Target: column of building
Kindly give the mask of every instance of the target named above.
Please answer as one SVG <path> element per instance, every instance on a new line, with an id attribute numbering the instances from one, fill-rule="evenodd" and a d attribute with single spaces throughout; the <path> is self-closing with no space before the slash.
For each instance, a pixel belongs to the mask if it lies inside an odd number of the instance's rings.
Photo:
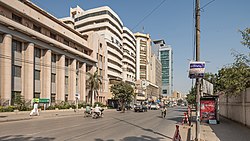
<path id="1" fill-rule="evenodd" d="M 68 100 L 71 102 L 75 101 L 76 87 L 76 59 L 73 59 L 69 62 L 71 62 L 69 66 L 69 74 L 68 72 L 69 76 L 69 80 L 68 91 L 69 92 L 68 95 Z"/>
<path id="2" fill-rule="evenodd" d="M 3 102 L 7 104 L 10 104 L 11 98 L 11 83 L 12 73 L 11 75 L 12 62 L 11 57 L 12 59 L 12 36 L 9 34 L 5 34 L 2 43 L 0 43 L 0 56 L 1 54 L 0 61 L 0 66 L 1 64 L 0 71 L 0 81 L 1 89 L 0 91 L 1 101 L 2 99 L 1 103 Z"/>
<path id="3" fill-rule="evenodd" d="M 86 101 L 86 63 L 80 63 L 79 68 L 79 77 L 80 75 L 79 82 L 79 87 L 80 101 Z"/>
<path id="4" fill-rule="evenodd" d="M 58 55 L 58 60 L 56 66 L 57 70 L 56 71 L 56 102 L 59 103 L 60 103 L 60 102 L 65 100 L 65 55 L 60 55 L 59 57 Z"/>
<path id="5" fill-rule="evenodd" d="M 26 101 L 28 101 L 32 99 L 34 94 L 34 44 L 32 43 L 28 43 L 24 45 L 23 54 L 24 61 L 21 63 L 23 63 L 22 66 L 23 67 L 22 72 L 22 94 L 24 97 Z"/>
<path id="6" fill-rule="evenodd" d="M 45 98 L 50 99 L 51 91 L 51 50 L 45 50 L 44 48 L 43 52 L 41 67 L 41 94 L 40 98 Z"/>

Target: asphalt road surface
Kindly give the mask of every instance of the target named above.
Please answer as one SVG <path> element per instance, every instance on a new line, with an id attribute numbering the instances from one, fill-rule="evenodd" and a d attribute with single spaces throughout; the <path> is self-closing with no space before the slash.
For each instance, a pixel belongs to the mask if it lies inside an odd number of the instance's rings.
<path id="1" fill-rule="evenodd" d="M 84 118 L 83 115 L 77 115 L 58 117 L 39 119 L 26 120 L 20 121 L 6 122 L 0 123 L 0 140 L 17 141 L 28 141 L 32 140 L 37 141 L 101 141 L 171 141 L 175 131 L 175 125 L 182 120 L 183 113 L 186 108 L 182 107 L 177 107 L 173 108 L 169 108 L 165 119 L 160 116 L 160 110 L 148 110 L 148 112 L 141 112 L 127 111 L 123 113 L 116 111 L 104 111 L 104 118 L 94 119 L 90 117 Z"/>

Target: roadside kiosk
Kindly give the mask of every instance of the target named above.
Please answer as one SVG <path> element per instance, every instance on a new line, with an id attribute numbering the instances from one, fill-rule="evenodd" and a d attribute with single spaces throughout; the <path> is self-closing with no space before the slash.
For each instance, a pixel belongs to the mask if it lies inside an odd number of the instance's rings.
<path id="1" fill-rule="evenodd" d="M 202 122 L 206 122 L 210 124 L 219 124 L 220 120 L 219 122 L 219 97 L 217 96 L 203 96 L 202 98 L 201 96 L 200 102 L 201 106 L 200 107 L 200 111 L 201 117 L 200 117 Z"/>

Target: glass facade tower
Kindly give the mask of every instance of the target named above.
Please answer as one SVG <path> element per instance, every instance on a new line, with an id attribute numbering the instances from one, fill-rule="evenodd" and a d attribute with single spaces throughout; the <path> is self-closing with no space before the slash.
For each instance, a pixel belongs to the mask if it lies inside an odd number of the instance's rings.
<path id="1" fill-rule="evenodd" d="M 162 95 L 165 96 L 171 96 L 173 91 L 173 53 L 172 48 L 168 45 L 165 44 L 164 40 L 156 40 L 152 42 L 154 43 L 154 49 L 156 50 L 162 65 Z"/>

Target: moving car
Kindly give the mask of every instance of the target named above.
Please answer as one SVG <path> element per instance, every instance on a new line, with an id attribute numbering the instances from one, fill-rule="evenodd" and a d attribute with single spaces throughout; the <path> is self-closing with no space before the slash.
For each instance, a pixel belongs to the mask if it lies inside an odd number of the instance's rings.
<path id="1" fill-rule="evenodd" d="M 151 110 L 158 110 L 159 108 L 160 107 L 156 104 L 151 104 L 150 107 Z"/>

